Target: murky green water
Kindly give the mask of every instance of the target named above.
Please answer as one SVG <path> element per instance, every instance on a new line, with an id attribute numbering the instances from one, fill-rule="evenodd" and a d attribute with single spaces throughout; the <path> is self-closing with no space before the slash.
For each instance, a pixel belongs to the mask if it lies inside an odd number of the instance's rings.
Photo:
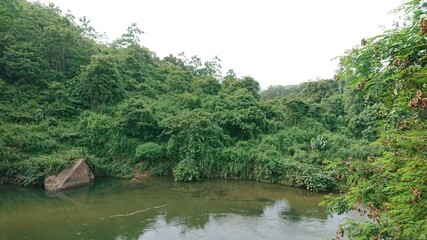
<path id="1" fill-rule="evenodd" d="M 337 227 L 341 222 L 343 217 L 338 216 L 328 217 L 318 205 L 323 195 L 292 188 L 253 182 L 213 180 L 190 184 L 176 183 L 171 178 L 146 178 L 137 185 L 132 185 L 127 181 L 108 179 L 96 179 L 95 184 L 89 187 L 72 190 L 49 196 L 41 188 L 23 188 L 8 186 L 0 186 L 0 239 L 148 239 L 293 239 L 326 239 L 334 236 Z"/>

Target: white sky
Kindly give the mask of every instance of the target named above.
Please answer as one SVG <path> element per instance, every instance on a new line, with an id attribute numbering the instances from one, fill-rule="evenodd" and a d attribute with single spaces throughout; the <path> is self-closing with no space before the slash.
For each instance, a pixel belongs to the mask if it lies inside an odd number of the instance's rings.
<path id="1" fill-rule="evenodd" d="M 262 88 L 272 85 L 284 85 L 295 84 L 317 78 L 332 78 L 338 61 L 330 61 L 334 57 L 340 55 L 360 42 L 362 38 L 382 33 L 380 26 L 390 26 L 393 19 L 389 12 L 401 4 L 401 0 L 259 0 L 123 0 L 46 0 L 42 2 L 52 2 L 64 11 L 70 10 L 77 18 L 87 16 L 91 21 L 91 25 L 99 32 L 106 32 L 110 40 L 120 37 L 131 23 L 135 23 L 146 33 L 141 36 L 141 44 L 162 57 L 171 54 L 176 55 L 183 51 L 188 58 L 196 54 L 204 60 L 211 60 L 216 54 L 221 60 L 224 75 L 230 67 L 240 76 L 250 75 L 260 82 Z"/>

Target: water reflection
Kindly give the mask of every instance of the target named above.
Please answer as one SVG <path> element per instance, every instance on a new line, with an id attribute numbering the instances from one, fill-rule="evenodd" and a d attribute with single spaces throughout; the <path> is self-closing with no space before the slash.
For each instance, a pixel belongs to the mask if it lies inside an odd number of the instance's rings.
<path id="1" fill-rule="evenodd" d="M 215 180 L 189 184 L 175 183 L 171 178 L 146 178 L 137 185 L 132 185 L 127 181 L 108 179 L 98 179 L 93 186 L 68 191 L 47 196 L 42 189 L 28 189 L 6 186 L 0 187 L 0 239 L 124 239 L 323 239 L 333 236 L 342 217 L 328 217 L 318 205 L 322 198 L 321 194 L 275 185 L 251 182 Z"/>
<path id="2" fill-rule="evenodd" d="M 55 197 L 60 199 L 66 202 L 69 202 L 75 204 L 76 206 L 80 206 L 85 202 L 87 197 L 89 193 L 90 185 L 87 186 L 84 186 L 79 188 L 66 190 L 58 192 L 50 192 L 46 191 L 45 194 L 50 197 Z"/>
<path id="3" fill-rule="evenodd" d="M 325 239 L 333 236 L 337 223 L 342 221 L 342 217 L 332 217 L 326 220 L 314 218 L 302 217 L 297 220 L 287 221 L 286 212 L 292 211 L 288 201 L 276 201 L 273 205 L 265 207 L 261 216 L 245 216 L 234 214 L 209 214 L 207 221 L 203 227 L 190 227 L 179 219 L 168 221 L 165 215 L 158 216 L 151 224 L 138 238 L 140 240 L 163 239 L 241 239 Z M 127 236 L 121 235 L 115 239 L 129 239 Z"/>

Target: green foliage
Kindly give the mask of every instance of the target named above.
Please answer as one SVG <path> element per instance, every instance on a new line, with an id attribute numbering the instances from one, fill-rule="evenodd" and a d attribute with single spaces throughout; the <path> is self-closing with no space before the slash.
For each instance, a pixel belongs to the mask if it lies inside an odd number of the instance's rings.
<path id="1" fill-rule="evenodd" d="M 254 98 L 259 99 L 260 97 L 260 87 L 258 82 L 253 78 L 249 76 L 246 76 L 241 79 L 237 79 L 229 78 L 231 79 L 227 79 L 223 80 L 224 92 L 228 93 L 232 93 L 240 89 L 243 89 L 250 93 Z"/>
<path id="2" fill-rule="evenodd" d="M 152 142 L 148 142 L 140 145 L 135 149 L 135 157 L 139 158 L 140 159 L 155 159 L 160 157 L 164 155 L 165 153 L 165 149 L 161 146 L 156 143 Z"/>
<path id="3" fill-rule="evenodd" d="M 158 59 L 156 59 L 154 54 L 147 49 L 139 45 L 132 44 L 125 48 L 121 48 L 113 49 L 114 56 L 117 58 L 118 68 L 119 74 L 122 78 L 125 90 L 129 91 L 133 91 L 137 88 L 141 86 L 148 88 L 148 84 L 154 84 L 151 88 L 157 89 L 158 87 L 152 79 L 157 77 L 156 69 L 158 64 Z M 150 93 L 149 96 L 155 96 L 155 93 Z"/>
<path id="4" fill-rule="evenodd" d="M 427 189 L 426 178 L 427 174 L 426 161 L 427 157 L 426 150 L 427 134 L 424 102 L 427 102 L 424 91 L 427 87 L 425 52 L 427 46 L 425 40 L 427 32 L 425 14 L 427 5 L 425 1 L 415 0 L 404 3 L 399 9 L 403 15 L 402 22 L 394 28 L 374 37 L 362 40 L 362 46 L 353 49 L 341 58 L 339 78 L 350 82 L 353 87 L 357 87 L 366 102 L 373 101 L 379 104 L 362 110 L 357 118 L 349 120 L 355 126 L 360 127 L 359 134 L 365 135 L 375 138 L 374 131 L 368 127 L 379 125 L 380 142 L 386 147 L 384 153 L 375 158 L 371 157 L 357 160 L 350 159 L 345 165 L 332 161 L 328 167 L 334 170 L 336 175 L 342 169 L 348 169 L 350 174 L 343 177 L 349 186 L 349 191 L 338 196 L 330 196 L 325 202 L 331 212 L 343 212 L 356 209 L 361 214 L 361 218 L 349 221 L 341 229 L 342 233 L 353 239 L 427 239 Z M 380 115 L 382 121 L 378 123 L 375 118 L 376 114 Z"/>
<path id="5" fill-rule="evenodd" d="M 132 174 L 133 169 L 131 163 L 128 161 L 119 161 L 107 158 L 93 158 L 89 163 L 89 165 L 93 171 L 96 176 L 104 176 L 120 178 L 127 178 L 131 177 L 133 173 Z"/>
<path id="6" fill-rule="evenodd" d="M 79 124 L 81 135 L 82 133 L 82 140 L 84 144 L 89 146 L 93 148 L 104 148 L 114 133 L 115 124 L 112 118 L 104 114 L 99 114 L 91 112 L 88 112 L 87 116 L 82 117 Z"/>
<path id="7" fill-rule="evenodd" d="M 318 150 L 316 151 L 321 151 L 326 149 L 327 148 L 327 144 L 328 142 L 323 135 L 317 135 L 317 137 L 310 140 L 310 146 L 313 151 Z"/>
<path id="8" fill-rule="evenodd" d="M 73 149 L 56 151 L 42 155 L 37 155 L 29 157 L 21 156 L 24 159 L 13 159 L 6 152 L 5 156 L 8 161 L 7 161 L 10 165 L 6 167 L 7 172 L 6 176 L 11 177 L 11 182 L 22 185 L 38 185 L 42 183 L 45 176 L 59 173 L 63 169 L 67 167 L 75 160 L 79 158 L 84 158 L 88 156 L 83 149 L 75 148 L 77 149 Z"/>
<path id="9" fill-rule="evenodd" d="M 140 41 L 140 34 L 141 36 L 144 32 L 140 29 L 138 27 L 136 23 L 132 23 L 127 29 L 127 32 L 122 35 L 122 37 L 114 41 L 113 45 L 117 45 L 116 46 L 125 48 L 129 46 L 136 45 L 138 45 Z"/>
<path id="10" fill-rule="evenodd" d="M 195 85 L 193 88 L 201 90 L 203 92 L 200 94 L 205 94 L 214 95 L 218 94 L 221 89 L 221 85 L 218 79 L 211 77 L 207 77 L 204 79 L 197 79 L 194 84 Z"/>
<path id="11" fill-rule="evenodd" d="M 34 157 L 30 158 L 29 161 L 37 165 L 43 169 L 44 174 L 52 175 L 57 174 L 63 169 L 70 166 L 73 161 L 80 158 L 88 158 L 88 155 L 84 149 L 80 148 L 73 148 L 75 149 L 64 150 L 53 152 L 50 154 L 45 155 L 41 155 Z"/>
<path id="12" fill-rule="evenodd" d="M 158 80 L 164 83 L 158 87 L 168 93 L 179 93 L 190 92 L 192 86 L 197 78 L 191 66 L 185 65 L 185 62 L 171 55 L 164 58 L 160 63 L 158 69 Z"/>
<path id="13" fill-rule="evenodd" d="M 309 82 L 302 84 L 300 94 L 302 98 L 306 99 L 308 98 L 313 100 L 318 103 L 320 103 L 322 99 L 330 97 L 338 92 L 338 85 L 335 81 L 331 80 L 321 80 L 317 81 Z"/>
<path id="14" fill-rule="evenodd" d="M 230 147 L 223 150 L 222 154 L 221 165 L 217 168 L 221 169 L 220 176 L 226 179 L 249 179 L 253 178 L 254 159 L 252 157 L 249 151 L 253 145 L 247 142 L 240 142 L 234 147 Z"/>
<path id="15" fill-rule="evenodd" d="M 221 150 L 223 146 L 225 137 L 221 129 L 210 120 L 212 119 L 211 114 L 204 111 L 198 110 L 200 111 L 184 112 L 177 116 L 171 117 L 163 120 L 161 123 L 166 130 L 164 133 L 170 136 L 167 148 L 168 155 L 173 159 L 179 160 L 184 159 L 189 159 L 197 163 L 197 167 L 205 174 L 208 175 L 210 170 L 214 166 L 215 158 Z"/>
<path id="16" fill-rule="evenodd" d="M 67 119 L 72 117 L 78 114 L 78 111 L 75 106 L 77 101 L 72 97 L 70 92 L 68 92 L 66 87 L 59 82 L 53 81 L 48 84 L 46 91 L 45 89 L 46 94 L 45 101 L 44 111 L 43 115 L 50 116 L 57 118 L 63 118 Z"/>
<path id="17" fill-rule="evenodd" d="M 98 106 L 104 104 L 109 104 L 119 102 L 124 96 L 124 90 L 114 57 L 107 55 L 93 55 L 90 64 L 83 67 L 80 73 L 77 77 L 77 91 L 80 98 L 91 106 Z"/>
<path id="18" fill-rule="evenodd" d="M 62 80 L 73 77 L 77 72 L 82 64 L 87 64 L 96 47 L 93 41 L 86 39 L 81 36 L 79 27 L 74 25 L 73 16 L 69 14 L 63 15 L 61 10 L 57 8 L 53 5 L 45 6 L 38 3 L 31 4 L 21 1 L 6 0 L 1 3 L 0 10 L 2 13 L 1 21 L 0 36 L 2 40 L 0 46 L 0 75 L 6 78 L 10 81 L 23 81 L 34 84 L 43 85 L 43 82 L 50 80 Z"/>
<path id="19" fill-rule="evenodd" d="M 263 100 L 268 100 L 278 98 L 288 97 L 294 95 L 292 96 L 296 96 L 298 88 L 298 86 L 294 85 L 283 86 L 279 85 L 280 86 L 270 86 L 265 90 L 261 92 L 261 96 Z"/>
<path id="20" fill-rule="evenodd" d="M 30 43 L 15 43 L 17 44 L 10 45 L 6 47 L 1 60 L 5 73 L 6 79 L 12 79 L 15 81 L 19 81 L 19 80 L 31 83 L 35 83 L 39 84 L 42 80 L 47 74 L 46 70 L 48 66 L 47 62 L 43 58 L 41 54 L 34 49 L 35 47 Z"/>
<path id="21" fill-rule="evenodd" d="M 213 100 L 210 107 L 214 113 L 216 122 L 231 136 L 240 140 L 246 140 L 254 137 L 266 131 L 268 123 L 263 107 L 254 95 L 245 89 L 241 88 L 231 94 L 225 94 Z"/>
<path id="22" fill-rule="evenodd" d="M 349 127 L 353 133 L 356 137 L 363 138 L 372 141 L 378 139 L 378 129 L 379 125 L 378 121 L 380 117 L 379 118 L 380 104 L 373 104 L 375 105 L 365 107 L 359 114 L 351 118 L 349 122 Z"/>
<path id="23" fill-rule="evenodd" d="M 177 166 L 173 169 L 173 174 L 175 178 L 176 181 L 180 181 L 187 182 L 200 180 L 202 178 L 201 171 L 198 166 L 197 162 L 193 159 L 185 159 L 181 161 L 180 161 Z"/>
<path id="24" fill-rule="evenodd" d="M 256 154 L 256 158 L 254 170 L 254 178 L 258 181 L 274 183 L 280 183 L 284 178 L 286 174 L 285 167 L 283 159 L 280 158 L 278 153 L 273 150 L 268 151 L 258 151 Z"/>
<path id="25" fill-rule="evenodd" d="M 161 131 L 160 127 L 158 125 L 158 121 L 155 116 L 154 112 L 150 106 L 150 101 L 147 99 L 136 99 L 132 98 L 125 101 L 118 107 L 118 113 L 120 121 L 119 124 L 123 132 L 130 136 L 135 137 L 142 139 L 151 139 L 159 135 Z"/>
<path id="26" fill-rule="evenodd" d="M 336 184 L 336 180 L 331 176 L 323 172 L 322 169 L 309 164 L 302 164 L 297 162 L 291 161 L 285 161 L 283 164 L 284 174 L 285 176 L 282 182 L 288 185 L 298 187 L 303 187 L 309 190 L 314 191 L 326 191 L 330 190 L 334 188 Z"/>
<path id="27" fill-rule="evenodd" d="M 19 184 L 40 184 L 46 174 L 54 174 L 78 158 L 86 158 L 96 176 L 129 177 L 137 171 L 159 176 L 174 174 L 176 181 L 194 181 L 212 177 L 250 180 L 290 185 L 316 191 L 329 191 L 336 187 L 338 178 L 350 185 L 357 178 L 348 173 L 353 169 L 365 169 L 368 157 L 378 158 L 384 150 L 368 144 L 378 136 L 379 120 L 398 120 L 402 111 L 393 112 L 393 118 L 388 119 L 381 115 L 385 111 L 378 98 L 371 94 L 367 99 L 357 100 L 360 94 L 351 89 L 352 79 L 341 82 L 320 80 L 289 87 L 275 86 L 261 93 L 259 83 L 252 77 L 237 78 L 232 69 L 223 77 L 219 57 L 205 62 L 196 56 L 187 59 L 184 54 L 159 58 L 148 49 L 140 45 L 140 36 L 143 32 L 133 23 L 120 38 L 110 44 L 103 43 L 100 35 L 89 25 L 90 21 L 83 17 L 77 26 L 71 13 L 64 14 L 57 7 L 22 1 L 5 0 L 0 3 L 0 157 L 0 173 L 7 181 Z M 426 69 L 419 75 L 412 74 L 413 81 L 422 82 Z M 417 146 L 417 140 L 407 137 L 413 146 Z M 363 164 L 363 168 L 354 164 Z"/>
<path id="28" fill-rule="evenodd" d="M 171 161 L 161 161 L 156 163 L 151 166 L 151 169 L 149 169 L 149 173 L 153 176 L 169 176 L 172 174 L 172 170 L 176 165 L 177 164 Z"/>

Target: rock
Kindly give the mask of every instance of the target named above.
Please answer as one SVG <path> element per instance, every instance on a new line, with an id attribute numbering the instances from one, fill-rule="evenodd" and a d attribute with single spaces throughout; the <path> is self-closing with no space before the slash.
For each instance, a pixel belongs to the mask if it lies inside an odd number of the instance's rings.
<path id="1" fill-rule="evenodd" d="M 138 179 L 134 178 L 132 179 L 131 179 L 130 183 L 133 184 L 139 184 L 140 182 Z"/>
<path id="2" fill-rule="evenodd" d="M 94 176 L 88 166 L 83 159 L 79 159 L 70 167 L 63 170 L 56 176 L 48 176 L 44 182 L 44 186 L 47 191 L 59 191 L 67 189 L 74 188 L 87 185 L 94 180 Z"/>

